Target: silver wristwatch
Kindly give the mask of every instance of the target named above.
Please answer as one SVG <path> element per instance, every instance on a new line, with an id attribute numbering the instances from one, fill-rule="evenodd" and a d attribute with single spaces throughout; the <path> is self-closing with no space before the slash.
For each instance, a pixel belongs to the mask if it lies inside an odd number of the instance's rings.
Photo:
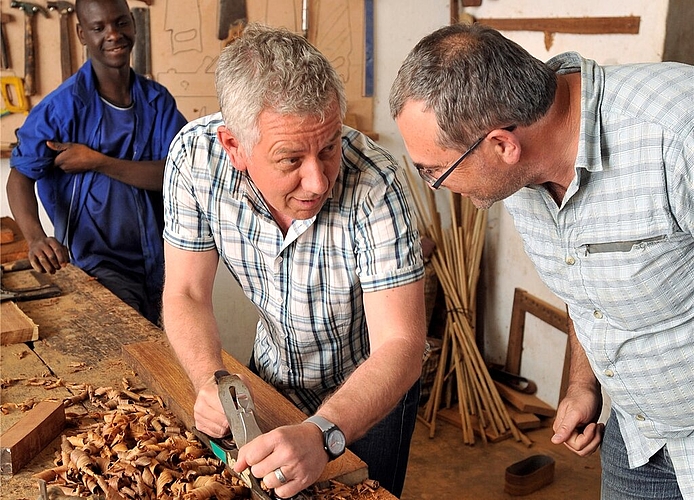
<path id="1" fill-rule="evenodd" d="M 306 419 L 305 422 L 310 422 L 318 427 L 323 434 L 323 440 L 324 448 L 329 457 L 330 460 L 334 460 L 344 453 L 346 446 L 346 441 L 344 433 L 339 428 L 337 425 L 318 415 L 314 415 Z"/>

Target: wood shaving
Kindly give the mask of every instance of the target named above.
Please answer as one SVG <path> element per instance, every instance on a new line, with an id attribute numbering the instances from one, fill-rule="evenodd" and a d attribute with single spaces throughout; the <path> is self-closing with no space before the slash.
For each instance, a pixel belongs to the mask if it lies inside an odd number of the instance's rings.
<path id="1" fill-rule="evenodd" d="M 14 354 L 17 359 L 22 359 L 29 355 L 29 351 L 27 350 L 23 350 Z"/>
<path id="2" fill-rule="evenodd" d="M 18 378 L 3 378 L 1 379 L 0 380 L 0 388 L 5 389 L 10 387 L 24 379 Z"/>

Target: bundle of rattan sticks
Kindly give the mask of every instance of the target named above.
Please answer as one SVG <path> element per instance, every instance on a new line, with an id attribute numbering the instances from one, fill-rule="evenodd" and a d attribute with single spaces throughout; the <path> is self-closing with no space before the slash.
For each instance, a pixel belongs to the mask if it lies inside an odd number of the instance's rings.
<path id="1" fill-rule="evenodd" d="M 463 439 L 466 444 L 475 444 L 475 429 L 486 443 L 488 435 L 501 436 L 511 433 L 518 441 L 529 443 L 529 439 L 519 431 L 510 417 L 489 373 L 484 360 L 477 347 L 475 335 L 476 313 L 476 295 L 485 236 L 487 210 L 478 210 L 468 198 L 447 191 L 451 226 L 442 227 L 442 220 L 433 191 L 423 187 L 423 183 L 414 177 L 405 159 L 407 179 L 412 193 L 420 232 L 434 241 L 437 246 L 432 256 L 432 264 L 444 293 L 447 312 L 439 360 L 431 394 L 419 419 L 429 427 L 430 437 L 434 437 L 437 414 L 444 404 L 446 389 L 457 396 Z"/>

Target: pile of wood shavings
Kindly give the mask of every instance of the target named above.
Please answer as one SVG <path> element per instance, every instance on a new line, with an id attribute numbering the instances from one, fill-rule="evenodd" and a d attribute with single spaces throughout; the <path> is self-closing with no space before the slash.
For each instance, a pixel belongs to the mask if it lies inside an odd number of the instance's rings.
<path id="1" fill-rule="evenodd" d="M 328 488 L 321 489 L 316 486 L 313 487 L 312 497 L 318 500 L 367 500 L 370 498 L 377 498 L 376 491 L 379 487 L 379 483 L 375 480 L 367 479 L 363 482 L 351 487 L 337 481 L 331 480 Z"/>
<path id="2" fill-rule="evenodd" d="M 123 389 L 104 387 L 95 389 L 87 384 L 72 385 L 49 379 L 24 380 L 29 385 L 42 385 L 48 389 L 60 386 L 68 387 L 75 395 L 63 401 L 65 408 L 86 401 L 98 409 L 87 414 L 65 413 L 74 431 L 62 436 L 61 449 L 55 454 L 54 467 L 33 475 L 37 479 L 51 485 L 46 500 L 65 500 L 69 498 L 86 498 L 94 500 L 158 499 L 193 500 L 215 499 L 220 500 L 250 499 L 251 494 L 248 488 L 227 470 L 225 465 L 200 443 L 196 436 L 182 428 L 175 416 L 164 408 L 160 397 L 141 393 L 132 387 L 127 379 L 122 380 Z M 351 487 L 332 479 L 327 488 L 311 487 L 308 491 L 314 500 L 366 500 L 377 497 L 378 482 L 369 479 Z M 27 411 L 39 401 L 33 399 L 13 407 Z M 4 413 L 10 409 L 2 407 Z"/>
<path id="3" fill-rule="evenodd" d="M 250 491 L 235 477 L 227 471 L 225 465 L 204 448 L 193 434 L 181 429 L 174 416 L 164 410 L 158 397 L 139 394 L 127 388 L 123 390 L 85 387 L 76 397 L 65 401 L 66 406 L 87 399 L 98 408 L 104 408 L 85 415 L 68 414 L 76 429 L 68 435 L 63 435 L 60 451 L 56 453 L 55 466 L 33 476 L 53 486 L 52 491 L 59 487 L 63 495 L 84 496 L 89 495 L 93 498 L 114 499 L 165 499 L 199 500 L 208 499 L 227 500 L 250 497 Z"/>

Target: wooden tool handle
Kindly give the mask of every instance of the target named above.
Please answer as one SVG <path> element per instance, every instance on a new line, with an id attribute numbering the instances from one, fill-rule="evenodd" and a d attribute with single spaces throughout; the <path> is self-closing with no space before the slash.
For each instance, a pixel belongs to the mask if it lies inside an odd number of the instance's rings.
<path id="1" fill-rule="evenodd" d="M 5 29 L 6 31 L 5 25 L 11 21 L 10 15 L 5 13 L 1 13 L 1 20 L 2 24 L 0 28 L 1 58 L 1 63 L 2 69 L 9 69 L 11 66 L 9 54 L 8 44 Z"/>
<path id="2" fill-rule="evenodd" d="M 34 47 L 33 24 L 33 15 L 26 14 L 25 17 L 25 67 L 24 84 L 25 96 L 31 96 L 36 93 L 35 82 L 35 54 Z"/>
<path id="3" fill-rule="evenodd" d="M 60 14 L 60 38 L 61 60 L 61 66 L 62 82 L 72 75 L 71 47 L 70 46 L 69 33 L 68 14 Z"/>

